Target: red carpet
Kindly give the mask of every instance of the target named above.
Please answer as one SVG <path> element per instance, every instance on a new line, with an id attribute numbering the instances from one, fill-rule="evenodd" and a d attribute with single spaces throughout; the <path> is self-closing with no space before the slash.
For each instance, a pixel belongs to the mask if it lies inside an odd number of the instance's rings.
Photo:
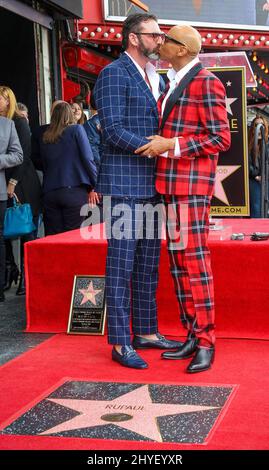
<path id="1" fill-rule="evenodd" d="M 188 444 L 165 442 L 137 441 L 37 435 L 1 434 L 0 449 L 71 449 L 82 450 L 123 449 L 152 450 L 156 449 L 195 450 L 269 449 L 268 359 L 269 333 L 269 299 L 268 295 L 269 275 L 269 242 L 251 242 L 248 236 L 244 241 L 218 240 L 213 235 L 211 241 L 212 265 L 215 278 L 217 336 L 228 339 L 218 339 L 216 358 L 213 369 L 203 373 L 191 375 L 184 372 L 189 361 L 161 361 L 159 350 L 142 351 L 141 355 L 147 360 L 150 366 L 148 370 L 138 371 L 122 367 L 111 361 L 111 352 L 105 336 L 80 336 L 60 334 L 52 338 L 31 351 L 6 364 L 1 369 L 0 425 L 2 430 L 16 421 L 22 415 L 30 410 L 66 381 L 134 383 L 145 384 L 163 384 L 189 386 L 234 387 L 235 391 L 229 402 L 217 420 L 204 444 Z M 106 250 L 106 242 L 99 240 L 82 240 L 79 230 L 31 242 L 26 245 L 27 285 L 27 332 L 66 332 L 73 281 L 74 275 L 104 274 Z M 179 329 L 178 310 L 168 266 L 167 250 L 163 244 L 160 271 L 160 282 L 158 292 L 159 328 L 162 333 L 181 336 L 184 332 Z M 231 232 L 269 231 L 269 220 L 234 220 L 225 220 L 225 225 L 231 225 Z"/>
<path id="2" fill-rule="evenodd" d="M 149 363 L 149 369 L 140 371 L 124 368 L 110 360 L 110 349 L 107 345 L 105 337 L 68 336 L 63 334 L 53 337 L 34 349 L 9 362 L 1 368 L 1 380 L 0 421 L 2 430 L 56 388 L 66 379 L 99 382 L 114 381 L 119 382 L 203 385 L 237 385 L 237 389 L 220 420 L 211 433 L 206 445 L 191 445 L 148 442 L 120 441 L 44 436 L 14 435 L 1 435 L 0 449 L 75 449 L 79 450 L 122 449 L 139 449 L 143 450 L 164 449 L 184 450 L 185 449 L 217 450 L 238 449 L 269 449 L 269 433 L 268 418 L 269 414 L 268 391 L 269 386 L 268 367 L 268 341 L 220 339 L 217 343 L 217 353 L 213 369 L 202 374 L 190 375 L 183 373 L 188 361 L 161 361 L 159 352 L 155 350 L 142 351 L 142 355 Z"/>
<path id="3" fill-rule="evenodd" d="M 105 274 L 106 242 L 98 239 L 85 240 L 81 238 L 79 230 L 45 238 L 26 244 L 27 294 L 27 332 L 65 332 L 67 328 L 74 274 L 93 275 Z M 261 242 L 250 242 L 250 237 L 246 237 L 244 241 L 216 240 L 217 234 L 212 232 L 210 245 L 212 256 L 212 264 L 215 282 L 217 337 L 269 339 L 269 298 L 268 294 L 269 284 L 269 241 Z M 178 309 L 168 265 L 168 258 L 164 241 L 162 249 L 160 269 L 160 281 L 158 291 L 159 327 L 161 332 L 172 335 L 184 334 L 179 328 Z M 224 224 L 231 227 L 230 232 L 244 232 L 248 235 L 254 231 L 269 231 L 269 219 L 225 219 Z"/>

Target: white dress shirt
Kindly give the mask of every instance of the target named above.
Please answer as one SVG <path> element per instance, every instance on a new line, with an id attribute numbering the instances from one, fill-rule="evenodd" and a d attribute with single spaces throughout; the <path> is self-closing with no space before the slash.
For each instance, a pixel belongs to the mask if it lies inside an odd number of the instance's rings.
<path id="1" fill-rule="evenodd" d="M 158 73 L 156 71 L 155 67 L 151 62 L 147 62 L 145 68 L 145 70 L 136 62 L 132 56 L 125 51 L 125 52 L 128 56 L 133 62 L 142 76 L 149 88 L 151 88 L 152 93 L 157 103 L 157 101 L 160 95 L 160 91 L 159 87 L 160 81 L 160 77 Z M 150 83 L 150 87 L 146 79 L 146 72 Z"/>
<path id="2" fill-rule="evenodd" d="M 195 57 L 194 59 L 181 69 L 177 72 L 173 69 L 174 68 L 168 70 L 167 76 L 169 80 L 170 84 L 170 87 L 168 92 L 162 104 L 162 109 L 161 111 L 163 116 L 164 111 L 167 100 L 183 78 L 190 70 L 191 68 L 199 62 L 199 58 Z M 181 138 L 177 138 L 176 140 L 174 156 L 176 157 L 180 157 L 180 146 L 179 139 Z M 167 158 L 168 156 L 168 152 L 164 152 L 166 153 L 161 154 L 161 156 Z"/>

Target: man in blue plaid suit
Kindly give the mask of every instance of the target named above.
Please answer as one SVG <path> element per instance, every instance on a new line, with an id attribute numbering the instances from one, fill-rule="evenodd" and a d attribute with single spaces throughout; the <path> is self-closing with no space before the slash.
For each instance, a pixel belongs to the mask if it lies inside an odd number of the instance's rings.
<path id="1" fill-rule="evenodd" d="M 118 59 L 102 70 L 95 85 L 94 93 L 102 130 L 104 146 L 96 193 L 111 197 L 111 213 L 105 216 L 107 221 L 112 228 L 112 235 L 108 233 L 108 248 L 106 268 L 106 293 L 108 317 L 108 343 L 113 344 L 112 359 L 124 366 L 143 369 L 148 367 L 147 363 L 136 353 L 135 349 L 155 348 L 162 349 L 176 348 L 180 343 L 168 340 L 159 334 L 157 323 L 156 292 L 158 280 L 158 270 L 161 240 L 158 234 L 157 224 L 153 222 L 153 236 L 147 237 L 145 233 L 145 215 L 142 210 L 150 203 L 154 209 L 161 202 L 155 188 L 155 166 L 154 159 L 137 157 L 133 152 L 147 142 L 146 136 L 158 133 L 158 114 L 156 102 L 160 94 L 160 78 L 149 60 L 158 58 L 159 47 L 163 41 L 163 34 L 160 30 L 155 16 L 146 14 L 131 15 L 125 20 L 122 31 L 124 52 Z M 130 227 L 129 235 L 115 234 L 114 228 L 119 225 L 124 215 L 124 225 Z M 143 236 L 137 237 L 134 228 L 137 217 L 141 225 Z M 131 313 L 134 338 L 131 347 L 130 317 Z"/>

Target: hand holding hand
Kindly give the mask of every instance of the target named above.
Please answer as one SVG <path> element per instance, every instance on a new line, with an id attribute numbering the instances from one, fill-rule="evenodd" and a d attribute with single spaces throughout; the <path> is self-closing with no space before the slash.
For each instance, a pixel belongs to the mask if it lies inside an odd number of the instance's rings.
<path id="1" fill-rule="evenodd" d="M 175 138 L 170 139 L 157 135 L 148 137 L 149 143 L 139 148 L 135 151 L 135 154 L 140 154 L 141 156 L 156 157 L 163 153 L 167 151 L 175 148 Z"/>

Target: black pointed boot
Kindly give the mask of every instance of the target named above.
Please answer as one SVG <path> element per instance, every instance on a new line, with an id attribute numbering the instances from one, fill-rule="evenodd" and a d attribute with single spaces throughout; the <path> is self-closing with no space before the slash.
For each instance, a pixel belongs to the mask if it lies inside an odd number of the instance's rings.
<path id="1" fill-rule="evenodd" d="M 191 362 L 187 368 L 186 372 L 189 373 L 196 373 L 204 371 L 210 369 L 214 361 L 215 354 L 215 350 L 214 346 L 208 347 L 203 347 L 198 346 L 196 350 L 195 354 Z"/>

